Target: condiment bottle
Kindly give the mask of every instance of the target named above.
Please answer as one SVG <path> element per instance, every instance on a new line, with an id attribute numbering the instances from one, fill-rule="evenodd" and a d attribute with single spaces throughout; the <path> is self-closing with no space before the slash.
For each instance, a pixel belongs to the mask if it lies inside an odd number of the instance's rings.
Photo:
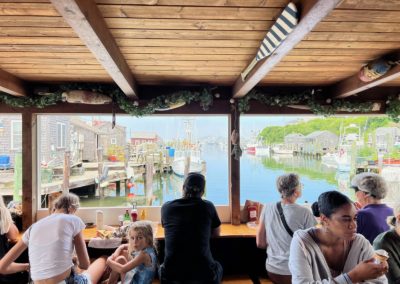
<path id="1" fill-rule="evenodd" d="M 104 218 L 103 211 L 99 210 L 97 210 L 96 213 L 96 226 L 98 230 L 102 230 L 104 226 Z"/>
<path id="2" fill-rule="evenodd" d="M 126 209 L 124 216 L 124 222 L 127 221 L 131 222 L 129 221 L 131 221 L 130 215 L 128 209 Z"/>
<path id="3" fill-rule="evenodd" d="M 247 209 L 248 209 L 248 214 L 249 222 L 256 222 L 257 220 L 257 207 L 254 205 L 249 205 Z"/>
<path id="4" fill-rule="evenodd" d="M 146 209 L 143 208 L 140 215 L 140 220 L 146 220 Z"/>
<path id="5" fill-rule="evenodd" d="M 136 206 L 136 205 L 134 202 L 132 209 L 131 208 L 130 218 L 132 222 L 136 222 L 138 218 L 138 212 Z"/>

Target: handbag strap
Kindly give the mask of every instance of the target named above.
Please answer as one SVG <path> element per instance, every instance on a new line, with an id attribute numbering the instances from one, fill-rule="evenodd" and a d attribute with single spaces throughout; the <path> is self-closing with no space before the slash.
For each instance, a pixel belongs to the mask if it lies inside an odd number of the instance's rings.
<path id="1" fill-rule="evenodd" d="M 288 225 L 286 221 L 285 216 L 284 216 L 282 207 L 281 202 L 277 202 L 277 207 L 281 220 L 283 224 L 283 225 L 290 236 L 293 237 L 293 232 Z"/>

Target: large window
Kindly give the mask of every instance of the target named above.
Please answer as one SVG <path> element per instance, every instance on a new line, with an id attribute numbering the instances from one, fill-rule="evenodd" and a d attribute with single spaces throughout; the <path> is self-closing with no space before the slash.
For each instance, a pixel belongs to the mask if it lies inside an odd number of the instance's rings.
<path id="1" fill-rule="evenodd" d="M 140 206 L 159 206 L 167 201 L 180 197 L 185 173 L 194 171 L 203 173 L 206 177 L 207 183 L 205 197 L 218 205 L 228 205 L 228 120 L 227 116 L 170 116 L 137 118 L 121 115 L 116 118 L 117 124 L 113 129 L 110 116 L 80 116 L 40 115 L 38 119 L 40 137 L 39 142 L 39 191 L 42 208 L 47 208 L 50 194 L 63 190 L 64 185 L 69 184 L 69 190 L 79 195 L 82 207 L 112 207 L 127 206 L 134 202 Z"/>
<path id="2" fill-rule="evenodd" d="M 300 203 L 311 203 L 317 200 L 319 194 L 325 191 L 335 189 L 339 190 L 354 198 L 354 191 L 349 189 L 350 180 L 356 173 L 364 171 L 371 171 L 380 173 L 385 179 L 389 186 L 389 193 L 386 199 L 392 201 L 400 198 L 400 131 L 399 124 L 394 123 L 386 117 L 360 116 L 323 118 L 309 116 L 305 117 L 297 116 L 242 116 L 240 121 L 241 129 L 241 145 L 244 153 L 241 159 L 240 169 L 241 173 L 241 205 L 248 199 L 265 203 L 279 200 L 279 195 L 276 188 L 276 178 L 285 173 L 293 172 L 299 175 L 304 186 L 302 198 L 298 199 Z"/>
<path id="3" fill-rule="evenodd" d="M 5 200 L 6 204 L 13 200 L 15 205 L 13 211 L 20 213 L 21 208 L 19 204 L 20 204 L 22 193 L 22 156 L 21 152 L 22 144 L 22 128 L 21 115 L 7 114 L 1 114 L 0 117 L 0 194 Z"/>

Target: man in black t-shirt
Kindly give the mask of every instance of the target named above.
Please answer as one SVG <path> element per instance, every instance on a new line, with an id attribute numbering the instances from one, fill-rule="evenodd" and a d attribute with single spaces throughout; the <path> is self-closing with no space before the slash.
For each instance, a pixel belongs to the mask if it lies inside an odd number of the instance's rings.
<path id="1" fill-rule="evenodd" d="M 221 223 L 216 210 L 212 202 L 202 199 L 205 187 L 205 179 L 203 175 L 196 173 L 189 173 L 183 185 L 183 197 L 172 201 L 166 202 L 161 209 L 161 221 L 165 231 L 165 258 L 163 263 L 160 268 L 161 283 L 220 283 L 222 279 L 222 268 L 220 264 L 213 259 L 210 249 L 210 237 L 219 235 Z"/>

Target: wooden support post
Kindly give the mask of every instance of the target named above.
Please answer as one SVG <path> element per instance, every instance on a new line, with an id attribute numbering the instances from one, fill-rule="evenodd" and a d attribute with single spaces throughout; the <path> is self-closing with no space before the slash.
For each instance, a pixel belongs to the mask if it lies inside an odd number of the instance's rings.
<path id="1" fill-rule="evenodd" d="M 119 180 L 117 181 L 116 182 L 116 196 L 120 196 L 120 187 L 121 181 Z"/>
<path id="2" fill-rule="evenodd" d="M 70 168 L 70 151 L 65 151 L 64 155 L 63 174 L 63 185 L 62 189 L 63 193 L 68 193 L 69 191 L 69 186 Z"/>
<path id="3" fill-rule="evenodd" d="M 154 161 L 151 159 L 145 159 L 147 160 L 146 162 L 145 181 L 145 195 L 148 196 L 148 195 L 152 196 L 153 192 L 152 190 L 153 184 L 153 177 Z"/>
<path id="4" fill-rule="evenodd" d="M 102 152 L 102 148 L 98 148 L 97 151 L 98 170 L 98 183 L 96 191 L 96 196 L 103 197 L 101 196 L 100 177 L 102 176 L 103 170 L 103 166 L 102 157 L 103 153 Z"/>
<path id="5" fill-rule="evenodd" d="M 185 158 L 184 165 L 184 177 L 186 178 L 190 170 L 190 166 L 191 160 L 190 156 L 186 156 Z"/>
<path id="6" fill-rule="evenodd" d="M 240 160 L 236 160 L 232 154 L 232 146 L 230 140 L 227 145 L 230 145 L 230 152 L 229 150 L 230 158 L 230 200 L 231 220 L 232 225 L 240 225 Z M 237 101 L 234 106 L 233 105 L 231 111 L 229 128 L 230 134 L 235 128 L 238 132 L 240 128 L 239 112 L 237 108 L 238 108 Z M 240 136 L 237 142 L 240 146 Z"/>
<path id="7" fill-rule="evenodd" d="M 36 175 L 37 159 L 36 155 L 37 151 L 36 136 L 37 120 L 37 116 L 29 112 L 23 112 L 22 115 L 22 155 L 22 167 L 23 171 L 22 180 L 22 208 L 23 216 L 22 214 L 23 229 L 26 230 L 35 220 L 35 213 L 37 209 L 37 186 Z"/>

